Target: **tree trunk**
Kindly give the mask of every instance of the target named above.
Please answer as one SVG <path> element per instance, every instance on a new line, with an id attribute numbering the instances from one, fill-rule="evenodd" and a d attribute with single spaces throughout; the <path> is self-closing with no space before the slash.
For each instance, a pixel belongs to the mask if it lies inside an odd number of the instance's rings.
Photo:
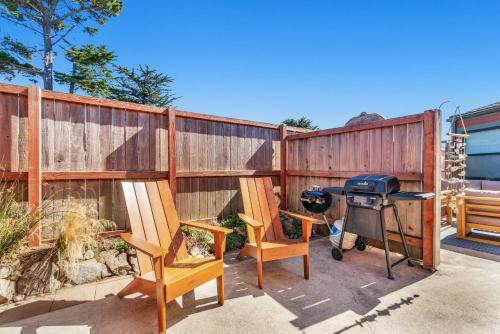
<path id="1" fill-rule="evenodd" d="M 43 78 L 44 84 L 44 88 L 48 90 L 53 90 L 53 67 L 54 57 L 53 53 L 51 36 L 50 35 L 51 31 L 47 24 L 43 26 L 44 40 L 44 56 L 43 60 L 44 64 Z"/>
<path id="2" fill-rule="evenodd" d="M 69 92 L 70 94 L 74 94 L 75 92 L 75 83 L 73 79 L 70 83 L 69 88 Z M 73 63 L 72 66 L 72 74 L 73 78 L 75 77 L 76 73 L 76 63 Z"/>

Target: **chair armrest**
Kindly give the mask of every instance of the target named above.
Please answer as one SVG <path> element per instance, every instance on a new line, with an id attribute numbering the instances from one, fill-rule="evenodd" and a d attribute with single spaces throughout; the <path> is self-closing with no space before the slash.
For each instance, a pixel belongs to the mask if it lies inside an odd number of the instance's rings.
<path id="1" fill-rule="evenodd" d="M 134 248 L 148 255 L 153 258 L 157 258 L 162 256 L 166 254 L 168 251 L 154 244 L 140 238 L 135 237 L 130 233 L 122 233 L 120 235 L 123 240 Z"/>
<path id="2" fill-rule="evenodd" d="M 262 222 L 259 222 L 246 215 L 242 213 L 238 213 L 239 218 L 244 222 L 252 227 L 252 228 L 257 229 L 263 228 L 264 226 Z"/>
<path id="3" fill-rule="evenodd" d="M 294 218 L 299 219 L 304 222 L 304 221 L 307 222 L 312 223 L 318 221 L 318 219 L 300 214 L 299 214 L 284 210 L 280 210 L 280 213 L 287 216 Z"/>
<path id="4" fill-rule="evenodd" d="M 233 231 L 234 230 L 228 228 L 210 225 L 202 223 L 197 222 L 193 222 L 179 221 L 180 225 L 192 227 L 201 229 L 214 233 L 222 233 L 226 235 L 232 233 Z"/>

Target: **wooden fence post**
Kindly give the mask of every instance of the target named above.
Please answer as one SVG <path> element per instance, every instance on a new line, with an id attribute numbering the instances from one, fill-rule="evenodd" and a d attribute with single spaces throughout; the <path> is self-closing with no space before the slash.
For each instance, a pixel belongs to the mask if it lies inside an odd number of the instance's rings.
<path id="1" fill-rule="evenodd" d="M 175 201 L 176 197 L 176 179 L 177 175 L 176 170 L 176 113 L 175 108 L 169 106 L 168 111 L 168 179 L 170 187 L 174 201 Z"/>
<path id="2" fill-rule="evenodd" d="M 28 133 L 28 179 L 27 183 L 28 187 L 28 203 L 30 210 L 36 210 L 40 207 L 42 200 L 42 187 L 41 164 L 41 88 L 34 86 L 30 86 L 28 89 L 28 125 L 27 129 Z M 39 223 L 34 228 L 29 239 L 29 246 L 39 246 L 41 241 L 41 228 Z"/>
<path id="3" fill-rule="evenodd" d="M 280 200 L 280 209 L 287 209 L 287 188 L 286 190 L 287 182 L 287 138 L 286 140 L 287 134 L 287 127 L 285 124 L 281 124 L 279 128 L 280 134 L 280 191 L 281 195 Z"/>
<path id="4" fill-rule="evenodd" d="M 435 177 L 436 153 L 435 132 L 436 126 L 435 121 L 436 115 L 436 111 L 432 110 L 424 111 L 423 122 L 423 192 L 435 192 Z M 435 251 L 435 201 L 440 198 L 440 194 L 436 194 L 436 199 L 424 201 L 423 206 L 423 231 L 422 235 L 423 239 L 423 268 L 430 270 L 435 270 L 435 261 L 434 257 Z"/>

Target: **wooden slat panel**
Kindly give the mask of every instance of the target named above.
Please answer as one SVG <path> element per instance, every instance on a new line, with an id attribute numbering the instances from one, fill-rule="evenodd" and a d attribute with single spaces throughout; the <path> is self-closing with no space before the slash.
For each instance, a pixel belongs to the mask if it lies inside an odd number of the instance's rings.
<path id="1" fill-rule="evenodd" d="M 138 163 L 137 170 L 151 170 L 150 165 L 150 149 L 149 145 L 150 133 L 149 115 L 139 113 L 137 116 L 137 148 L 136 146 L 137 153 Z"/>
<path id="2" fill-rule="evenodd" d="M 310 138 L 333 135 L 336 134 L 353 132 L 371 129 L 390 127 L 397 125 L 413 123 L 419 122 L 423 120 L 423 114 L 418 114 L 414 115 L 404 116 L 403 117 L 387 119 L 386 120 L 364 124 L 329 129 L 297 134 L 290 135 L 288 138 L 289 141 Z"/>
<path id="3" fill-rule="evenodd" d="M 126 112 L 125 115 L 126 122 L 125 135 L 125 154 L 126 170 L 138 170 L 138 122 L 138 113 L 134 112 Z"/>
<path id="4" fill-rule="evenodd" d="M 165 172 L 145 171 L 83 171 L 79 172 L 65 171 L 59 172 L 43 172 L 42 175 L 43 180 L 51 181 L 52 180 L 96 180 L 125 179 L 162 179 L 167 178 L 167 174 Z"/>
<path id="5" fill-rule="evenodd" d="M 19 157 L 18 169 L 21 171 L 27 171 L 28 167 L 28 97 L 20 95 L 18 101 L 18 113 L 19 117 L 18 121 L 19 123 L 18 130 L 18 159 Z"/>
<path id="6" fill-rule="evenodd" d="M 86 111 L 86 127 L 87 131 L 86 136 L 86 165 L 85 170 L 92 171 L 98 171 L 103 170 L 101 162 L 101 150 L 100 133 L 101 125 L 100 112 L 100 108 L 95 106 L 87 106 Z"/>
<path id="7" fill-rule="evenodd" d="M 157 183 L 163 207 L 165 213 L 174 251 L 177 260 L 182 260 L 188 256 L 186 247 L 184 239 L 179 224 L 176 210 L 170 189 L 167 181 L 159 181 Z"/>
<path id="8" fill-rule="evenodd" d="M 28 94 L 28 155 L 29 159 L 28 164 L 28 206 L 32 209 L 39 208 L 42 202 L 42 191 L 41 168 L 42 164 L 41 159 L 41 103 L 41 90 L 37 87 L 28 87 Z M 41 228 L 39 222 L 33 229 L 33 231 L 30 236 L 29 243 L 30 246 L 39 246 L 41 239 Z"/>
<path id="9" fill-rule="evenodd" d="M 251 202 L 249 186 L 248 183 L 249 183 L 249 179 L 245 178 L 240 178 L 239 180 L 243 205 L 245 214 L 251 217 L 253 217 L 253 210 Z M 248 226 L 247 227 L 247 231 L 250 244 L 256 242 L 255 235 L 252 228 Z"/>
<path id="10" fill-rule="evenodd" d="M 2 149 L 0 156 L 0 171 L 10 171 L 11 169 L 11 114 L 13 106 L 13 101 L 17 101 L 17 96 L 9 94 L 1 94 L 0 97 L 0 147 L 9 149 Z"/>
<path id="11" fill-rule="evenodd" d="M 368 172 L 359 170 L 355 171 L 333 171 L 311 170 L 288 170 L 287 173 L 290 176 L 308 176 L 315 177 L 338 178 L 350 178 L 361 174 L 365 174 Z M 370 171 L 370 173 L 375 174 L 388 174 L 396 176 L 400 181 L 421 181 L 423 177 L 421 172 L 392 172 L 381 170 L 383 171 Z"/>
<path id="12" fill-rule="evenodd" d="M 70 104 L 69 107 L 70 118 L 69 122 L 70 132 L 70 170 L 75 171 L 81 171 L 85 170 L 85 131 L 85 106 L 77 104 Z"/>
<path id="13" fill-rule="evenodd" d="M 144 182 L 135 182 L 134 185 L 135 192 L 144 230 L 145 236 L 147 241 L 154 244 L 159 246 L 160 244 L 158 233 L 157 233 L 152 211 L 151 206 L 146 188 Z"/>
<path id="14" fill-rule="evenodd" d="M 113 109 L 112 140 L 112 151 L 111 156 L 107 159 L 110 159 L 112 163 L 112 170 L 118 171 L 119 170 L 127 170 L 126 157 L 126 112 Z"/>
<path id="15" fill-rule="evenodd" d="M 268 177 L 263 178 L 263 182 L 265 190 L 265 197 L 267 201 L 267 206 L 269 211 L 270 218 L 276 239 L 285 239 L 285 237 L 280 219 L 279 211 L 277 205 L 276 207 L 276 202 L 274 194 L 272 180 Z"/>
<path id="16" fill-rule="evenodd" d="M 250 217 L 254 219 L 259 222 L 263 222 L 263 218 L 262 216 L 261 209 L 258 196 L 256 183 L 256 179 L 252 178 L 247 179 L 249 195 L 252 215 Z M 267 235 L 264 233 L 262 236 L 263 240 L 267 240 Z"/>
<path id="17" fill-rule="evenodd" d="M 268 203 L 267 194 L 263 179 L 264 178 L 255 178 L 255 183 L 258 199 L 258 203 L 261 214 L 261 221 L 264 225 L 264 229 L 265 237 L 267 241 L 272 241 L 277 239 L 277 238 L 274 232 L 274 225 L 270 213 L 270 209 Z M 274 194 L 273 196 L 272 196 L 274 201 Z"/>
<path id="18" fill-rule="evenodd" d="M 113 110 L 109 108 L 105 107 L 100 107 L 99 134 L 99 141 L 97 141 L 98 145 L 100 146 L 99 151 L 99 170 L 113 170 L 114 161 L 113 132 Z M 90 147 L 90 142 L 87 146 L 88 150 Z"/>
<path id="19" fill-rule="evenodd" d="M 142 222 L 141 216 L 133 183 L 129 182 L 121 182 L 122 187 L 127 210 L 133 235 L 146 241 L 146 237 Z M 142 275 L 152 270 L 152 265 L 149 257 L 145 254 L 139 251 L 138 252 L 138 261 L 140 269 Z"/>

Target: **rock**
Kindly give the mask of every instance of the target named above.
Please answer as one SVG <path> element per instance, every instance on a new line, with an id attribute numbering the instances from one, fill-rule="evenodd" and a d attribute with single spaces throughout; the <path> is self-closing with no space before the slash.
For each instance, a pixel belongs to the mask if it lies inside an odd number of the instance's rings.
<path id="1" fill-rule="evenodd" d="M 110 250 L 101 252 L 98 256 L 98 261 L 105 264 L 113 274 L 118 275 L 126 275 L 132 268 L 128 262 L 127 255 L 126 253 L 121 253 L 116 250 L 112 249 Z"/>
<path id="2" fill-rule="evenodd" d="M 58 280 L 59 272 L 59 268 L 55 263 L 51 262 L 39 261 L 41 262 L 34 263 L 29 269 L 25 270 L 17 282 L 17 292 L 21 294 L 28 295 L 53 292 L 62 287 L 62 283 Z"/>
<path id="3" fill-rule="evenodd" d="M 235 232 L 240 235 L 245 236 L 246 236 L 246 227 L 245 227 L 238 226 L 233 228 L 234 232 Z"/>
<path id="4" fill-rule="evenodd" d="M 205 257 L 204 254 L 205 252 L 200 248 L 196 245 L 193 245 L 190 250 L 190 252 L 191 256 L 199 258 L 203 258 Z"/>
<path id="5" fill-rule="evenodd" d="M 116 237 L 114 238 L 100 238 L 98 241 L 98 246 L 99 250 L 104 251 L 112 249 L 113 244 L 122 239 L 120 237 Z"/>
<path id="6" fill-rule="evenodd" d="M 95 255 L 94 251 L 89 249 L 90 250 L 85 251 L 84 256 L 83 254 L 83 259 L 87 260 L 91 259 L 95 257 Z"/>
<path id="7" fill-rule="evenodd" d="M 286 220 L 282 223 L 286 234 L 289 236 L 291 236 L 295 234 L 296 232 L 295 226 L 294 225 L 293 220 L 289 219 L 287 220 Z"/>
<path id="8" fill-rule="evenodd" d="M 16 283 L 7 279 L 0 279 L 0 304 L 10 301 L 13 299 L 16 289 Z"/>
<path id="9" fill-rule="evenodd" d="M 134 254 L 134 256 L 129 256 L 129 258 L 128 259 L 135 274 L 140 274 L 140 271 L 137 258 Z"/>
<path id="10" fill-rule="evenodd" d="M 96 259 L 91 259 L 89 260 L 81 261 L 73 263 L 65 262 L 61 264 L 61 270 L 64 275 L 71 283 L 76 284 L 81 284 L 98 280 L 100 278 L 109 276 L 109 274 L 106 265 L 97 261 Z"/>
<path id="11" fill-rule="evenodd" d="M 10 276 L 12 272 L 12 268 L 9 266 L 0 266 L 0 279 L 5 279 L 9 277 Z"/>
<path id="12" fill-rule="evenodd" d="M 365 112 L 362 112 L 357 116 L 350 119 L 349 120 L 344 126 L 350 126 L 355 125 L 366 124 L 383 120 L 385 119 L 384 117 L 376 113 L 369 114 Z"/>
<path id="13" fill-rule="evenodd" d="M 137 253 L 135 249 L 133 248 L 131 248 L 127 250 L 127 254 L 130 255 L 136 255 Z"/>
<path id="14" fill-rule="evenodd" d="M 19 302 L 24 300 L 26 297 L 26 296 L 22 294 L 18 294 L 16 295 L 15 295 L 13 299 L 15 302 Z"/>

